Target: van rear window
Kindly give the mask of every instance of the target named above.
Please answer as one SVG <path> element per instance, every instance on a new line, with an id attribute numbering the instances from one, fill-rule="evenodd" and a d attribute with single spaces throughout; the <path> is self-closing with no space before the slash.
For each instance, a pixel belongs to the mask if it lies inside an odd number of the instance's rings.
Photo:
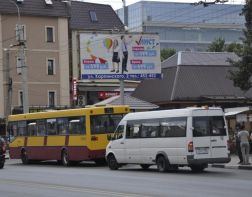
<path id="1" fill-rule="evenodd" d="M 212 136 L 225 136 L 226 134 L 226 132 L 224 118 L 223 116 L 213 116 L 209 117 L 193 117 L 193 137 L 197 137 Z"/>

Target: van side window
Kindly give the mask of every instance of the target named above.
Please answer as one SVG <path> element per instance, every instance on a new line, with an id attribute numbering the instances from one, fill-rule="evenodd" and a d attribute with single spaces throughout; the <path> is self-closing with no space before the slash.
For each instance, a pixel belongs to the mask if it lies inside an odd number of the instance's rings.
<path id="1" fill-rule="evenodd" d="M 212 117 L 211 120 L 211 135 L 214 136 L 225 136 L 226 134 L 225 124 L 224 119 L 222 116 L 214 116 L 216 117 Z"/>
<path id="2" fill-rule="evenodd" d="M 172 118 L 162 119 L 161 121 L 160 136 L 163 137 L 185 137 L 186 135 L 187 118 L 185 117 L 181 117 L 177 118 Z"/>
<path id="3" fill-rule="evenodd" d="M 210 136 L 210 132 L 209 117 L 193 117 L 193 137 L 197 137 Z"/>
<path id="4" fill-rule="evenodd" d="M 150 138 L 157 137 L 159 132 L 159 122 L 157 121 L 158 122 L 148 123 L 142 123 L 141 130 L 141 137 L 144 138 Z"/>
<path id="5" fill-rule="evenodd" d="M 124 129 L 124 125 L 119 125 L 116 130 L 114 134 L 114 139 L 121 139 L 123 136 Z"/>
<path id="6" fill-rule="evenodd" d="M 127 138 L 138 138 L 139 136 L 140 130 L 140 126 L 142 125 L 138 124 L 131 123 L 127 124 L 126 137 Z"/>

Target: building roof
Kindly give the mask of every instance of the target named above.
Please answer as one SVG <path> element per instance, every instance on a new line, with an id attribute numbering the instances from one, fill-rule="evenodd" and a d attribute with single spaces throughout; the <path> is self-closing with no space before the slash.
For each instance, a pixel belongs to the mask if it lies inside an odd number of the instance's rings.
<path id="1" fill-rule="evenodd" d="M 57 17 L 66 17 L 68 16 L 67 7 L 66 3 L 62 2 L 58 0 L 50 0 L 52 1 L 52 5 L 47 5 L 44 0 L 23 0 L 23 2 L 14 4 L 13 2 L 16 2 L 16 0 L 8 1 L 10 0 L 1 0 L 0 3 L 0 14 L 13 14 L 17 15 L 17 9 L 16 5 L 19 7 L 20 13 L 21 16 L 26 15 L 38 16 Z"/>
<path id="2" fill-rule="evenodd" d="M 245 93 L 238 88 L 233 86 L 233 81 L 228 78 L 229 74 L 229 70 L 233 70 L 235 67 L 230 66 L 227 59 L 237 60 L 239 58 L 232 53 L 190 52 L 179 52 L 179 53 L 168 59 L 162 63 L 162 67 L 163 79 L 159 80 L 147 80 L 142 82 L 136 89 L 132 96 L 154 103 L 167 103 L 172 101 L 185 100 L 185 101 L 192 100 L 199 100 L 203 98 L 212 99 L 241 99 L 248 98 L 252 99 L 252 89 Z M 173 61 L 175 57 L 178 61 Z"/>
<path id="3" fill-rule="evenodd" d="M 90 3 L 84 2 L 72 1 L 71 4 L 71 12 L 70 27 L 71 29 L 80 30 L 107 30 L 124 29 L 124 25 L 119 18 L 111 6 L 109 5 Z M 94 11 L 95 12 L 97 17 L 97 21 L 96 22 L 92 22 L 90 15 L 90 11 Z"/>
<path id="4" fill-rule="evenodd" d="M 124 101 L 125 105 L 129 105 L 130 107 L 130 109 L 141 110 L 150 110 L 159 108 L 160 107 L 156 105 L 139 99 L 133 97 L 129 95 L 125 94 L 124 97 Z M 100 102 L 95 104 L 96 105 L 108 105 L 106 104 L 115 105 L 121 105 L 121 99 L 119 94 L 118 96 L 114 96 Z"/>

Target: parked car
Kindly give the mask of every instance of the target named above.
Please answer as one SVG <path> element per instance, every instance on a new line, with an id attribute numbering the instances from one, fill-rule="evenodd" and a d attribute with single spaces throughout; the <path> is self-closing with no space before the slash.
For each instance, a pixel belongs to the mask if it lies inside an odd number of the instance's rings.
<path id="1" fill-rule="evenodd" d="M 1 170 L 4 166 L 5 160 L 6 147 L 6 143 L 4 139 L 0 137 L 0 168 Z"/>

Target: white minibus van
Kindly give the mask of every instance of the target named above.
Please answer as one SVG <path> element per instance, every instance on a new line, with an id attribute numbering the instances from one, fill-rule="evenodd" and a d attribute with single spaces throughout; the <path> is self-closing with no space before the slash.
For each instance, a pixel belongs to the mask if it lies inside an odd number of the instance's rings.
<path id="1" fill-rule="evenodd" d="M 139 164 L 143 169 L 147 169 L 152 165 L 157 165 L 158 171 L 163 172 L 169 170 L 177 170 L 178 167 L 189 166 L 194 171 L 202 171 L 207 167 L 209 163 L 229 163 L 230 157 L 228 147 L 228 133 L 223 111 L 221 108 L 213 108 L 204 107 L 200 108 L 191 108 L 168 110 L 130 113 L 125 116 L 120 122 L 106 149 L 106 157 L 108 165 L 111 170 L 115 170 L 125 164 Z"/>

